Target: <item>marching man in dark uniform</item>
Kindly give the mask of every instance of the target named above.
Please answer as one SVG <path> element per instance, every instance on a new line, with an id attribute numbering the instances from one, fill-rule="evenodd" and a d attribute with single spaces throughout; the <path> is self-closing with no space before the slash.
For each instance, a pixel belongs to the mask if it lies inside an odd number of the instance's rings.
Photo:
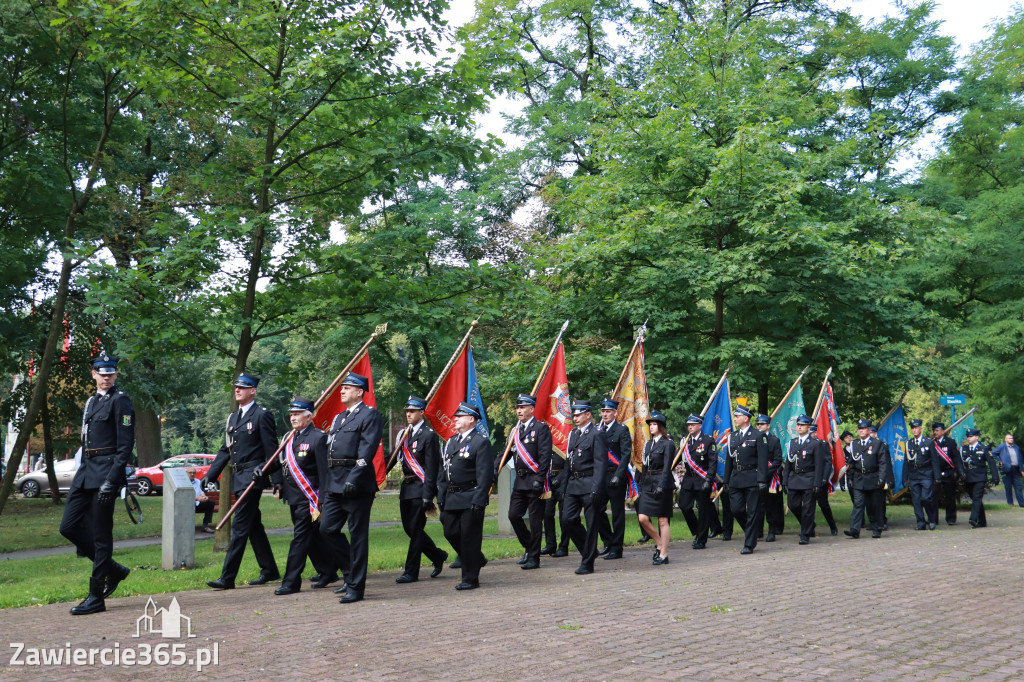
<path id="1" fill-rule="evenodd" d="M 758 534 L 763 527 L 764 499 L 767 489 L 767 473 L 768 465 L 767 438 L 763 433 L 751 428 L 750 420 L 754 413 L 745 406 L 737 405 L 734 412 L 736 429 L 730 435 L 723 479 L 729 491 L 729 504 L 733 515 L 745 532 L 744 546 L 740 554 L 751 554 L 756 546 Z"/>
<path id="2" fill-rule="evenodd" d="M 541 550 L 541 554 L 559 558 L 568 556 L 568 536 L 565 531 L 561 514 L 564 496 L 561 490 L 553 489 L 550 497 L 545 500 L 544 515 L 544 546 Z M 554 488 L 554 483 L 559 477 L 565 466 L 565 459 L 556 452 L 552 453 L 549 477 L 549 484 Z M 559 535 L 556 539 L 556 523 L 559 530 Z"/>
<path id="3" fill-rule="evenodd" d="M 946 436 L 946 431 L 943 422 L 934 422 L 933 427 L 933 446 L 939 459 L 940 469 L 940 480 L 939 487 L 941 491 L 945 510 L 945 518 L 947 525 L 955 525 L 957 521 L 957 504 L 959 496 L 957 490 L 957 477 L 963 477 L 963 465 L 957 444 L 954 440 Z"/>
<path id="4" fill-rule="evenodd" d="M 405 408 L 407 426 L 399 436 L 399 455 L 404 476 L 400 491 L 400 510 L 403 527 L 410 540 L 404 571 L 395 581 L 400 584 L 411 583 L 418 580 L 422 555 L 426 555 L 433 565 L 430 578 L 438 577 L 448 557 L 447 552 L 438 548 L 430 536 L 425 532 L 426 516 L 436 492 L 436 483 L 440 457 L 439 436 L 424 419 L 425 400 L 416 396 L 409 396 Z"/>
<path id="5" fill-rule="evenodd" d="M 456 590 L 471 590 L 479 587 L 479 570 L 488 563 L 481 551 L 484 515 L 493 481 L 495 458 L 490 441 L 475 428 L 482 416 L 475 406 L 463 401 L 453 415 L 458 433 L 449 440 L 442 456 L 438 473 L 438 503 L 441 510 L 440 518 L 445 537 L 455 550 L 461 561 L 462 581 L 456 585 Z"/>
<path id="6" fill-rule="evenodd" d="M 294 434 L 269 470 L 280 471 L 282 476 L 281 497 L 289 504 L 293 528 L 293 538 L 290 544 L 284 577 L 280 588 L 274 591 L 276 596 L 299 593 L 307 556 L 320 577 L 311 587 L 324 588 L 338 580 L 336 568 L 329 560 L 321 545 L 319 522 L 319 461 L 326 457 L 326 435 L 312 424 L 315 402 L 295 395 L 289 406 L 289 416 Z"/>
<path id="7" fill-rule="evenodd" d="M 938 521 L 938 511 L 935 491 L 941 480 L 941 473 L 939 457 L 935 451 L 931 439 L 922 436 L 922 420 L 914 419 L 910 421 L 912 438 L 907 442 L 907 453 L 902 476 L 902 486 L 909 486 L 912 498 L 917 530 L 934 530 Z"/>
<path id="8" fill-rule="evenodd" d="M 831 447 L 827 441 L 817 437 L 817 424 L 813 423 L 810 426 L 810 436 L 817 441 L 824 452 L 825 469 L 823 478 L 824 484 L 817 490 L 816 497 L 817 505 L 830 528 L 831 536 L 838 536 L 838 528 L 834 518 L 829 499 L 829 484 L 834 472 Z M 809 537 L 817 537 L 813 526 Z M 895 486 L 894 480 L 889 480 L 890 488 Z M 890 477 L 892 476 L 890 466 Z"/>
<path id="9" fill-rule="evenodd" d="M 374 460 L 381 440 L 382 422 L 378 410 L 363 403 L 363 395 L 369 388 L 369 379 L 351 371 L 341 383 L 340 398 L 347 409 L 335 416 L 328 433 L 327 454 L 321 465 L 321 534 L 330 559 L 334 565 L 348 570 L 346 585 L 334 592 L 342 594 L 339 603 L 351 603 L 363 600 L 367 571 L 369 522 L 372 504 L 378 488 Z M 351 540 L 347 542 L 340 530 L 347 524 Z"/>
<path id="10" fill-rule="evenodd" d="M 891 463 L 887 445 L 879 439 L 871 436 L 871 420 L 862 419 L 858 423 L 858 437 L 852 444 L 850 459 L 847 463 L 848 471 L 853 471 L 855 475 L 851 482 L 854 493 L 854 501 L 849 530 L 844 530 L 844 534 L 854 539 L 859 538 L 861 528 L 863 524 L 865 509 L 872 528 L 872 538 L 880 538 L 884 522 L 885 497 Z"/>
<path id="11" fill-rule="evenodd" d="M 783 484 L 788 491 L 788 507 L 800 523 L 799 545 L 807 545 L 813 529 L 818 493 L 822 486 L 826 485 L 826 474 L 828 470 L 827 447 L 821 447 L 823 442 L 809 435 L 812 419 L 807 415 L 799 415 L 796 420 L 797 438 L 790 440 L 783 476 Z"/>
<path id="12" fill-rule="evenodd" d="M 592 413 L 589 401 L 578 401 L 572 405 L 572 417 L 576 427 L 569 435 L 566 467 L 553 485 L 563 492 L 563 528 L 577 548 L 581 555 L 581 563 L 574 573 L 581 575 L 593 573 L 598 550 L 598 516 L 605 513 L 605 483 L 608 460 L 606 443 L 603 434 L 592 422 Z M 582 513 L 586 520 L 586 530 L 580 519 Z"/>
<path id="13" fill-rule="evenodd" d="M 515 472 L 515 478 L 509 506 L 508 518 L 525 553 L 519 563 L 523 570 L 539 568 L 545 500 L 541 496 L 551 491 L 548 477 L 552 454 L 552 434 L 547 424 L 534 419 L 535 396 L 520 393 L 515 404 L 519 422 L 512 430 L 509 438 L 512 442 L 511 457 Z M 529 530 L 523 517 L 528 511 L 530 519 Z"/>
<path id="14" fill-rule="evenodd" d="M 770 432 L 771 416 L 762 413 L 757 416 L 756 427 L 767 437 L 768 463 L 768 470 L 767 474 L 768 486 L 764 504 L 765 510 L 765 520 L 768 527 L 768 532 L 764 542 L 774 542 L 776 534 L 783 534 L 785 519 L 785 504 L 782 481 L 784 457 L 780 439 Z"/>
<path id="15" fill-rule="evenodd" d="M 638 477 L 639 496 L 636 505 L 640 525 L 656 543 L 656 548 L 653 558 L 653 565 L 661 565 L 669 563 L 668 551 L 670 540 L 670 519 L 672 512 L 675 483 L 672 473 L 672 465 L 675 453 L 675 445 L 667 431 L 665 414 L 652 410 L 647 420 L 651 433 L 651 439 L 645 444 L 642 456 L 642 468 Z"/>
<path id="16" fill-rule="evenodd" d="M 113 541 L 112 535 L 114 503 L 125 483 L 125 469 L 134 448 L 134 411 L 130 398 L 116 387 L 118 358 L 103 353 L 92 361 L 92 376 L 98 392 L 87 400 L 83 413 L 81 463 L 70 486 L 59 532 L 75 545 L 80 556 L 88 557 L 93 563 L 87 598 L 70 610 L 72 615 L 85 615 L 105 611 L 105 600 L 128 575 L 131 570 L 112 559 Z"/>
<path id="17" fill-rule="evenodd" d="M 254 400 L 259 378 L 243 372 L 234 382 L 234 396 L 239 408 L 228 416 L 225 432 L 225 442 L 204 477 L 202 487 L 217 479 L 226 466 L 232 466 L 231 492 L 239 494 L 252 482 L 256 487 L 237 508 L 233 517 L 230 540 L 220 578 L 206 582 L 210 587 L 221 589 L 233 589 L 247 541 L 251 545 L 261 571 L 259 577 L 248 584 L 258 585 L 281 578 L 261 518 L 260 507 L 261 492 L 266 486 L 266 477 L 262 473 L 262 467 L 274 454 L 278 446 L 274 416 L 265 408 L 256 404 Z"/>
<path id="18" fill-rule="evenodd" d="M 688 435 L 682 446 L 682 456 L 680 464 L 683 470 L 677 501 L 679 507 L 693 537 L 692 549 L 705 549 L 712 518 L 716 513 L 710 498 L 717 467 L 717 451 L 714 438 L 701 432 L 703 419 L 700 415 L 690 414 L 687 420 Z"/>
<path id="19" fill-rule="evenodd" d="M 628 427 L 616 421 L 618 403 L 610 398 L 601 402 L 601 423 L 598 427 L 604 435 L 608 453 L 608 465 L 606 475 L 606 492 L 611 508 L 611 521 L 609 525 L 608 515 L 600 514 L 597 519 L 600 535 L 604 543 L 603 559 L 608 560 L 621 559 L 624 545 L 625 521 L 625 504 L 627 489 L 628 471 L 632 456 L 632 439 Z"/>
<path id="20" fill-rule="evenodd" d="M 987 446 L 979 442 L 980 431 L 976 429 L 966 430 L 967 441 L 961 453 L 964 470 L 964 477 L 972 502 L 972 509 L 969 521 L 972 528 L 987 527 L 987 521 L 983 501 L 986 484 L 990 479 L 993 485 L 999 484 L 999 468 L 995 458 L 991 454 Z"/>

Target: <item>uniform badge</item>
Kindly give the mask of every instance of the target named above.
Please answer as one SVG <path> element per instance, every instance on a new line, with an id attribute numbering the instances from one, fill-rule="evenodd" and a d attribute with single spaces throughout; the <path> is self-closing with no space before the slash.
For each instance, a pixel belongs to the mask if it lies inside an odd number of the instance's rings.
<path id="1" fill-rule="evenodd" d="M 343 417 L 339 425 L 339 426 L 343 426 L 347 418 L 348 417 Z"/>
<path id="2" fill-rule="evenodd" d="M 362 467 L 366 466 L 366 460 L 364 459 L 358 459 L 356 463 L 357 463 L 358 466 Z"/>
<path id="3" fill-rule="evenodd" d="M 251 422 L 247 422 L 247 431 L 251 433 L 252 431 L 252 422 L 250 421 Z"/>
<path id="4" fill-rule="evenodd" d="M 531 437 L 534 438 L 536 437 L 536 433 L 535 430 L 532 430 L 530 434 Z"/>
<path id="5" fill-rule="evenodd" d="M 132 419 L 131 415 L 124 415 L 123 418 L 123 425 L 126 426 L 131 426 L 132 424 Z"/>
<path id="6" fill-rule="evenodd" d="M 309 444 L 307 443 L 301 443 L 299 449 L 301 451 L 307 451 L 309 448 Z"/>
<path id="7" fill-rule="evenodd" d="M 414 441 L 412 445 L 412 448 L 415 449 L 417 447 L 418 443 L 418 441 Z"/>

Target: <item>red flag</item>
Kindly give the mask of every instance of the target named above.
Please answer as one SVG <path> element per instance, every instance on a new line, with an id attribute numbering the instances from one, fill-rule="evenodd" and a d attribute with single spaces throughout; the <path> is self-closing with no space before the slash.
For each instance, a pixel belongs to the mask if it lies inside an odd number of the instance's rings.
<path id="1" fill-rule="evenodd" d="M 565 363 L 563 346 L 560 342 L 547 372 L 537 390 L 537 403 L 534 414 L 535 418 L 546 423 L 551 428 L 553 445 L 564 454 L 567 449 L 568 437 L 573 428 L 571 416 L 571 407 Z"/>
<path id="2" fill-rule="evenodd" d="M 430 423 L 441 439 L 448 440 L 457 433 L 454 422 L 453 415 L 460 403 L 466 400 L 468 379 L 467 344 L 458 357 L 448 374 L 444 379 L 425 409 L 425 417 Z"/>
<path id="3" fill-rule="evenodd" d="M 314 414 L 313 422 L 316 427 L 325 431 L 330 427 L 336 415 L 348 409 L 341 401 L 341 383 L 325 398 Z M 363 403 L 370 407 L 376 408 L 376 402 L 374 392 L 374 383 L 369 356 L 367 351 L 353 367 L 351 371 L 368 378 L 369 390 L 364 392 Z M 378 487 L 382 486 L 386 477 L 386 464 L 383 452 L 383 446 L 381 441 L 374 456 L 374 465 Z"/>
<path id="4" fill-rule="evenodd" d="M 830 382 L 826 381 L 824 388 L 823 401 L 816 420 L 818 438 L 828 443 L 832 452 L 833 470 L 831 479 L 832 483 L 837 482 L 840 474 L 845 467 L 845 459 L 842 442 L 838 437 L 838 429 L 839 419 L 835 406 L 832 388 Z"/>

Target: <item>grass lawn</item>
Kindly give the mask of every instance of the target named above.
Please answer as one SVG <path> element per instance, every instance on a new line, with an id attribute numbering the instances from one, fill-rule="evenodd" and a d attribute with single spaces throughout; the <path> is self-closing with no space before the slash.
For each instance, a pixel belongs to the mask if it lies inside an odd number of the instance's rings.
<path id="1" fill-rule="evenodd" d="M 0 609 L 79 600 L 85 597 L 90 564 L 72 553 L 40 558 L 12 560 L 0 563 Z M 132 568 L 133 572 L 117 591 L 117 596 L 147 595 L 195 589 L 206 589 L 205 582 L 219 576 L 224 554 L 213 552 L 213 542 L 196 543 L 195 569 L 186 571 L 164 571 L 160 568 L 162 548 L 158 545 L 115 551 L 115 559 Z M 400 573 L 409 541 L 400 526 L 375 528 L 370 529 L 369 571 Z M 489 537 L 497 535 L 497 520 L 487 520 L 484 527 L 483 552 L 491 559 L 521 555 L 522 550 L 515 538 Z M 123 532 L 119 537 L 132 537 L 122 531 L 156 524 L 151 528 L 158 529 L 159 498 L 145 498 L 147 521 L 143 526 L 131 526 L 122 511 L 114 530 Z M 398 502 L 396 494 L 379 497 L 373 508 L 377 520 L 398 519 Z M 261 506 L 265 523 L 278 518 L 278 525 L 287 525 L 285 505 L 265 495 Z M 847 527 L 852 506 L 846 493 L 838 493 L 832 497 L 832 507 L 840 529 Z M 888 508 L 889 521 L 904 530 L 913 526 L 913 509 L 908 505 L 895 505 Z M 269 537 L 280 571 L 284 569 L 290 535 Z M 247 549 L 238 578 L 239 583 L 257 577 L 259 570 L 251 552 Z M 440 547 L 455 555 L 443 537 L 441 525 L 434 519 L 427 524 L 427 531 Z M 676 513 L 672 527 L 672 540 L 681 541 L 692 539 L 680 515 Z M 632 545 L 640 538 L 635 514 L 629 512 L 627 516 L 626 542 Z M 780 541 L 795 544 L 796 526 L 792 515 L 786 514 L 786 533 Z M 59 511 L 54 509 L 47 524 L 37 522 L 35 528 L 47 527 L 52 536 L 61 539 L 55 528 L 59 522 Z M 819 510 L 817 517 L 820 538 L 822 528 L 827 536 L 828 528 Z M 739 539 L 735 534 L 731 548 L 740 551 Z M 1000 504 L 991 504 L 985 508 L 995 511 L 1005 507 Z M 570 545 L 570 562 L 576 560 L 575 549 Z M 22 505 L 35 500 L 10 500 Z M 306 576 L 313 575 L 312 567 L 307 565 Z M 148 517 L 150 506 L 154 510 L 152 522 Z M 488 510 L 493 513 L 496 507 L 493 501 Z M 23 512 L 17 516 L 33 516 Z"/>

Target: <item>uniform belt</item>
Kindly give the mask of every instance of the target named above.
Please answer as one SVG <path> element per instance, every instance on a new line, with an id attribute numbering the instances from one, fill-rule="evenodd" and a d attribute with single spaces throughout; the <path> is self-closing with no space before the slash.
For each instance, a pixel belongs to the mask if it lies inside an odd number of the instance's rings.
<path id="1" fill-rule="evenodd" d="M 327 463 L 329 468 L 338 467 L 351 467 L 357 465 L 357 460 L 353 458 L 328 458 Z"/>
<path id="2" fill-rule="evenodd" d="M 528 475 L 529 471 L 528 469 L 522 468 L 524 469 L 517 468 L 515 471 L 517 477 L 524 477 Z"/>
<path id="3" fill-rule="evenodd" d="M 815 470 L 815 468 L 799 469 L 801 468 L 794 467 L 794 473 L 799 475 L 807 473 L 813 473 Z"/>
<path id="4" fill-rule="evenodd" d="M 448 486 L 448 491 L 456 493 L 472 490 L 477 488 L 477 483 L 474 479 L 474 481 L 468 483 L 457 485 L 452 484 Z"/>
<path id="5" fill-rule="evenodd" d="M 588 472 L 572 472 L 569 474 L 569 478 L 574 479 L 580 479 L 593 476 L 593 472 L 592 471 Z"/>
<path id="6" fill-rule="evenodd" d="M 740 472 L 745 471 L 754 470 L 758 467 L 755 465 L 745 466 L 738 463 L 734 466 L 735 470 Z"/>
<path id="7" fill-rule="evenodd" d="M 414 475 L 412 475 L 403 477 L 403 484 L 408 483 L 419 483 L 420 479 Z"/>
<path id="8" fill-rule="evenodd" d="M 83 457 L 87 459 L 100 456 L 115 454 L 117 451 L 116 447 L 108 447 L 104 448 L 88 449 L 83 452 Z"/>
<path id="9" fill-rule="evenodd" d="M 260 462 L 256 461 L 248 461 L 250 462 L 234 463 L 231 464 L 232 470 L 235 473 L 248 470 L 260 465 Z"/>
<path id="10" fill-rule="evenodd" d="M 663 469 L 659 468 L 657 469 L 653 468 L 649 468 L 645 470 L 645 473 L 649 475 L 654 476 L 660 475 L 663 470 Z"/>
<path id="11" fill-rule="evenodd" d="M 860 472 L 866 474 L 870 473 L 874 473 L 878 472 L 879 468 L 876 468 L 872 469 L 864 469 Z"/>

